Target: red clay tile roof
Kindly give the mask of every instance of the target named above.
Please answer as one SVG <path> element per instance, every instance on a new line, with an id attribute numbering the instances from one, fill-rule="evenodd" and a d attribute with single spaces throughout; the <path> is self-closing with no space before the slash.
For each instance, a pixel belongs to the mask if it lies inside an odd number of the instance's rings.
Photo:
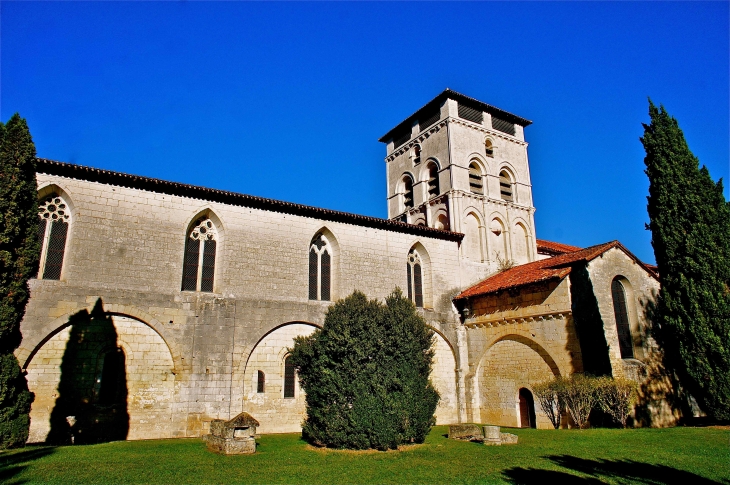
<path id="1" fill-rule="evenodd" d="M 553 280 L 563 280 L 571 271 L 572 265 L 578 262 L 587 262 L 592 260 L 612 248 L 618 247 L 639 264 L 655 278 L 656 274 L 651 269 L 632 254 L 617 241 L 607 243 L 590 247 L 521 265 L 496 274 L 465 290 L 453 299 L 460 300 L 475 296 L 495 293 L 505 290 Z"/>
<path id="2" fill-rule="evenodd" d="M 537 249 L 539 254 L 547 254 L 552 256 L 577 251 L 582 249 L 582 248 L 561 243 L 554 242 L 545 240 L 537 239 L 536 241 L 537 245 Z"/>

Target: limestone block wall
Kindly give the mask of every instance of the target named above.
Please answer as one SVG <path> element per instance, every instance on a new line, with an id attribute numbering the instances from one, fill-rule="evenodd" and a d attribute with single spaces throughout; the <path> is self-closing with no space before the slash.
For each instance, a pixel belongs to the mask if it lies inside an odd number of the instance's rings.
<path id="1" fill-rule="evenodd" d="M 77 385 L 88 391 L 81 401 L 91 404 L 98 400 L 104 374 L 104 362 L 100 355 L 109 345 L 121 347 L 125 356 L 124 385 L 127 391 L 126 410 L 129 416 L 129 439 L 172 438 L 173 420 L 180 421 L 183 417 L 173 415 L 171 406 L 175 398 L 174 367 L 170 351 L 163 339 L 148 325 L 130 317 L 112 316 L 112 320 L 116 333 L 116 341 L 103 343 L 78 350 L 76 355 L 70 355 L 72 347 L 69 342 L 73 326 L 68 326 L 49 339 L 40 349 L 27 368 L 27 377 L 30 390 L 35 393 L 36 398 L 32 406 L 29 442 L 44 442 L 51 428 L 51 415 L 59 397 L 59 385 L 62 378 L 77 380 Z M 61 375 L 62 364 L 76 358 L 82 362 L 75 369 L 75 376 Z M 74 338 L 89 340 L 94 333 L 94 329 L 84 328 L 74 334 Z M 71 415 L 76 414 L 72 408 Z"/>
<path id="2" fill-rule="evenodd" d="M 607 342 L 609 346 L 609 354 L 614 374 L 618 376 L 623 374 L 623 367 L 619 345 L 611 286 L 612 282 L 616 277 L 620 278 L 626 293 L 626 298 L 632 335 L 634 339 L 634 351 L 636 359 L 642 361 L 653 345 L 648 334 L 649 323 L 646 313 L 646 306 L 655 303 L 659 290 L 659 282 L 648 274 L 638 263 L 619 248 L 612 248 L 588 264 L 588 270 L 604 326 Z"/>
<path id="3" fill-rule="evenodd" d="M 435 338 L 434 347 L 434 356 L 431 376 L 431 380 L 436 390 L 439 392 L 440 400 L 435 412 L 436 424 L 453 424 L 459 422 L 456 370 L 456 360 L 454 352 L 445 339 L 437 333 Z"/>
<path id="4" fill-rule="evenodd" d="M 681 410 L 671 404 L 676 401 L 676 390 L 670 378 L 670 374 L 663 365 L 661 351 L 651 335 L 651 323 L 647 311 L 656 301 L 660 286 L 658 281 L 645 270 L 632 258 L 619 248 L 613 248 L 589 263 L 588 270 L 598 304 L 609 349 L 609 356 L 614 376 L 635 379 L 639 384 L 639 398 L 634 410 L 634 418 L 637 425 L 658 427 L 675 425 L 681 417 Z M 618 277 L 625 291 L 631 330 L 634 346 L 634 359 L 621 359 L 611 286 L 612 281 Z"/>
<path id="5" fill-rule="evenodd" d="M 418 247 L 424 262 L 424 318 L 456 348 L 456 321 L 450 298 L 462 287 L 457 242 L 356 225 L 140 190 L 72 178 L 38 174 L 40 189 L 62 193 L 73 210 L 60 281 L 35 279 L 30 282 L 31 298 L 21 327 L 24 339 L 16 355 L 29 372 L 38 364 L 43 353 L 53 348 L 51 336 L 68 324 L 75 314 L 91 312 L 97 304 L 112 317 L 130 317 L 161 337 L 168 348 L 172 367 L 164 386 L 130 383 L 129 402 L 162 415 L 157 403 L 168 402 L 169 388 L 174 391 L 168 405 L 173 418 L 165 429 L 131 410 L 129 437 L 196 436 L 206 433 L 211 419 L 229 419 L 239 413 L 251 383 L 245 375 L 250 354 L 265 335 L 281 325 L 294 322 L 322 325 L 329 302 L 308 300 L 308 250 L 313 237 L 320 231 L 327 231 L 333 243 L 332 299 L 344 297 L 357 288 L 372 298 L 384 298 L 397 286 L 406 289 L 406 258 L 411 248 Z M 218 239 L 213 292 L 181 291 L 185 239 L 191 223 L 204 213 L 216 224 Z M 38 380 L 36 411 L 53 401 L 53 380 L 42 383 Z M 133 374 L 144 375 L 160 374 L 154 359 L 141 359 Z M 129 366 L 135 357 L 126 350 Z"/>
<path id="6" fill-rule="evenodd" d="M 519 389 L 523 387 L 531 391 L 532 385 L 559 375 L 563 376 L 582 371 L 581 351 L 572 317 L 568 279 L 539 286 L 528 287 L 511 294 L 507 292 L 479 297 L 470 302 L 470 315 L 465 322 L 468 337 L 469 373 L 466 377 L 466 387 L 468 394 L 466 400 L 468 420 L 507 426 L 518 426 L 520 419 L 518 401 Z M 537 427 L 551 427 L 550 422 L 536 404 Z"/>
<path id="7" fill-rule="evenodd" d="M 294 346 L 294 338 L 298 336 L 307 336 L 314 332 L 316 327 L 310 325 L 294 323 L 280 327 L 267 335 L 258 343 L 248 359 L 244 376 L 244 396 L 241 409 L 255 417 L 261 425 L 257 430 L 261 434 L 299 431 L 305 415 L 305 402 L 304 393 L 299 387 L 298 380 L 295 384 L 294 397 L 284 398 L 284 366 L 287 349 Z M 258 371 L 264 372 L 264 392 L 258 393 Z"/>

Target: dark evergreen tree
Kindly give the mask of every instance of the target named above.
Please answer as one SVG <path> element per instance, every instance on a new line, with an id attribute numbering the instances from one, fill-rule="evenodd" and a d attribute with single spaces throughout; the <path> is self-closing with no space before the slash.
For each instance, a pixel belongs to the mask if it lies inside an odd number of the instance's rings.
<path id="1" fill-rule="evenodd" d="M 433 357 L 433 332 L 416 312 L 414 304 L 403 296 L 397 288 L 387 299 L 385 306 L 357 291 L 345 299 L 337 302 L 328 310 L 323 328 L 308 337 L 298 337 L 290 358 L 298 370 L 302 389 L 306 392 L 307 418 L 303 426 L 303 438 L 320 446 L 357 449 L 395 449 L 400 443 L 422 443 L 434 422 L 434 413 L 439 397 L 429 379 Z"/>
<path id="2" fill-rule="evenodd" d="M 4 126 L 0 123 L 0 216 L 2 220 L 0 227 L 0 448 L 24 445 L 28 437 L 30 407 L 34 396 L 28 389 L 26 379 L 14 354 L 21 341 L 20 325 L 29 296 L 28 280 L 37 272 L 39 258 L 37 192 L 35 173 L 35 148 L 26 121 L 16 113 Z"/>
<path id="3" fill-rule="evenodd" d="M 648 202 L 649 224 L 661 285 L 655 319 L 657 336 L 666 352 L 667 361 L 677 374 L 681 382 L 709 416 L 722 420 L 730 420 L 730 206 L 723 196 L 722 181 L 714 183 L 706 167 L 699 168 L 699 161 L 690 151 L 676 120 L 667 113 L 663 106 L 659 108 L 649 101 L 650 125 L 644 125 L 644 135 L 641 139 L 646 151 L 645 164 L 650 183 Z"/>

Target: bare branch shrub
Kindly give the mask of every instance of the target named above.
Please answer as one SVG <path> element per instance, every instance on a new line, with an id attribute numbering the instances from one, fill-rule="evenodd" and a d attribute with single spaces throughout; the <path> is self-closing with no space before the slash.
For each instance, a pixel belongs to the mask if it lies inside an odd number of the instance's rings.
<path id="1" fill-rule="evenodd" d="M 588 422 L 588 418 L 591 411 L 597 404 L 597 378 L 581 374 L 574 374 L 569 378 L 563 380 L 563 386 L 561 390 L 565 407 L 575 423 L 582 429 L 586 427 Z"/>
<path id="2" fill-rule="evenodd" d="M 604 412 L 608 414 L 624 428 L 638 396 L 638 387 L 637 383 L 631 380 L 622 378 L 616 379 L 609 377 L 603 377 L 598 379 L 597 386 L 597 397 L 599 406 Z"/>
<path id="3" fill-rule="evenodd" d="M 561 412 L 564 406 L 561 399 L 562 395 L 561 389 L 563 385 L 562 378 L 558 377 L 551 380 L 545 381 L 532 386 L 533 392 L 537 397 L 543 412 L 547 415 L 555 429 L 559 429 L 561 418 Z"/>

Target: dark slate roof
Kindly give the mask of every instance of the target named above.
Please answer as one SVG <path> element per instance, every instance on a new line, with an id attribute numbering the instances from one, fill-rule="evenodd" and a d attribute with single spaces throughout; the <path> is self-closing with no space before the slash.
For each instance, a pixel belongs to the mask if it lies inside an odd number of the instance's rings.
<path id="1" fill-rule="evenodd" d="M 462 241 L 464 234 L 404 223 L 398 221 L 378 218 L 331 210 L 232 192 L 173 182 L 50 160 L 42 158 L 37 158 L 37 172 L 45 174 L 61 176 L 76 179 L 143 190 L 177 196 L 186 197 L 227 204 L 307 217 L 311 218 L 403 233 L 419 236 L 454 241 Z"/>
<path id="2" fill-rule="evenodd" d="M 647 265 L 642 262 L 631 253 L 618 241 L 610 242 L 566 253 L 549 258 L 520 265 L 494 275 L 465 290 L 453 299 L 456 301 L 482 295 L 494 294 L 506 290 L 524 287 L 550 281 L 558 281 L 568 276 L 575 264 L 589 262 L 612 248 L 617 248 L 621 250 L 634 260 L 652 276 L 657 279 L 657 274 Z"/>
<path id="3" fill-rule="evenodd" d="M 533 123 L 531 121 L 490 105 L 447 88 L 433 99 L 384 135 L 378 141 L 386 143 L 395 136 L 394 134 L 399 132 L 404 125 L 411 126 L 414 120 L 419 119 L 422 113 L 427 112 L 436 105 L 441 106 L 446 99 L 453 99 L 464 105 L 478 110 L 487 112 L 504 120 L 525 127 Z"/>

